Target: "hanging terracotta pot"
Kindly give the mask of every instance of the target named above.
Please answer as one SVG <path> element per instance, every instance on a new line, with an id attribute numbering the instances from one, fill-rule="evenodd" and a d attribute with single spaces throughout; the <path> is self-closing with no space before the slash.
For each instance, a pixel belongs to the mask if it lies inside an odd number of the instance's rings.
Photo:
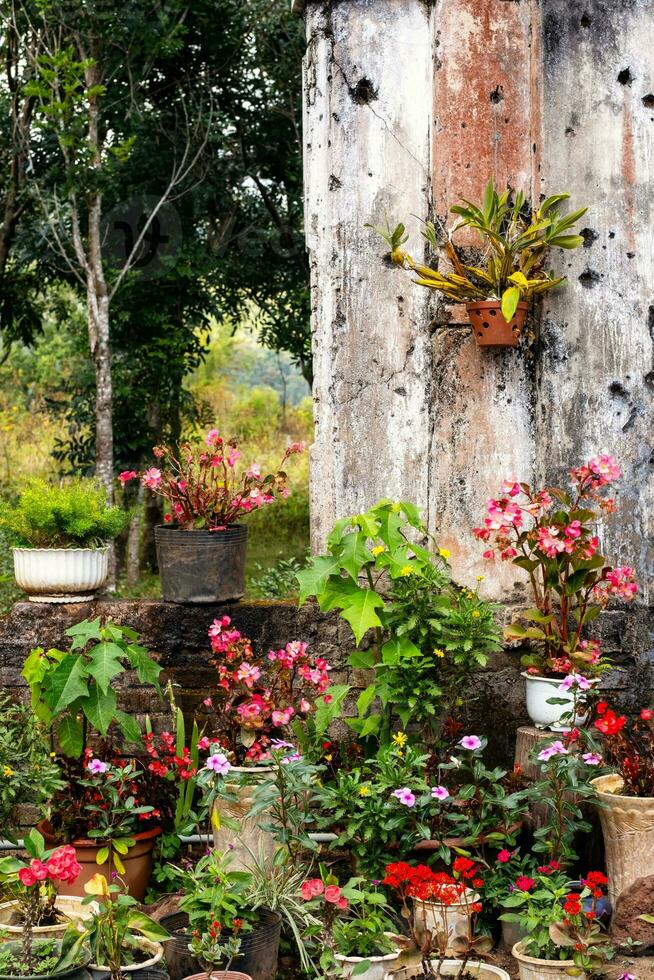
<path id="1" fill-rule="evenodd" d="M 476 342 L 479 346 L 498 347 L 513 347 L 517 346 L 525 321 L 529 305 L 525 302 L 519 302 L 516 311 L 512 320 L 508 324 L 501 312 L 501 300 L 487 300 L 465 304 Z"/>

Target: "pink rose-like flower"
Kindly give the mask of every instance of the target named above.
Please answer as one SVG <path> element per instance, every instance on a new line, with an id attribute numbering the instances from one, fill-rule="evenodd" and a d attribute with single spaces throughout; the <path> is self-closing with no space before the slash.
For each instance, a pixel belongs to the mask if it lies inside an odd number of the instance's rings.
<path id="1" fill-rule="evenodd" d="M 87 767 L 88 771 L 94 775 L 103 774 L 107 772 L 110 768 L 109 764 L 97 758 L 93 758 L 89 763 Z"/>
<path id="2" fill-rule="evenodd" d="M 333 885 L 328 885 L 325 890 L 325 901 L 333 904 L 337 904 L 341 897 L 341 890 L 339 886 Z"/>
<path id="3" fill-rule="evenodd" d="M 348 902 L 346 898 L 342 896 L 338 899 L 338 900 L 336 904 L 339 909 L 343 910 L 347 908 L 348 906 Z"/>
<path id="4" fill-rule="evenodd" d="M 308 901 L 323 894 L 325 889 L 322 880 L 315 878 L 317 879 L 310 879 L 304 882 L 301 887 L 301 893 L 303 898 Z"/>
<path id="5" fill-rule="evenodd" d="M 154 467 L 152 467 L 146 471 L 143 476 L 142 481 L 145 486 L 150 489 L 156 489 L 161 483 L 162 476 L 160 470 Z"/>
<path id="6" fill-rule="evenodd" d="M 118 475 L 118 479 L 122 485 L 124 485 L 134 479 L 138 477 L 138 473 L 133 470 L 127 470 L 122 472 Z"/>
<path id="7" fill-rule="evenodd" d="M 226 756 L 222 753 L 218 752 L 209 756 L 206 761 L 206 768 L 220 775 L 226 775 L 232 767 Z"/>
<path id="8" fill-rule="evenodd" d="M 393 791 L 393 796 L 402 804 L 410 808 L 414 806 L 416 801 L 415 795 L 410 790 L 407 786 Z"/>
<path id="9" fill-rule="evenodd" d="M 479 749 L 482 744 L 481 739 L 475 735 L 471 735 L 465 736 L 458 743 L 461 747 L 467 750 L 472 751 Z"/>
<path id="10" fill-rule="evenodd" d="M 442 801 L 449 798 L 450 794 L 447 788 L 443 786 L 439 785 L 431 788 L 431 797 Z"/>
<path id="11" fill-rule="evenodd" d="M 30 868 L 21 868 L 18 872 L 18 877 L 21 884 L 27 887 L 33 886 L 37 881 L 37 879 L 33 872 Z"/>

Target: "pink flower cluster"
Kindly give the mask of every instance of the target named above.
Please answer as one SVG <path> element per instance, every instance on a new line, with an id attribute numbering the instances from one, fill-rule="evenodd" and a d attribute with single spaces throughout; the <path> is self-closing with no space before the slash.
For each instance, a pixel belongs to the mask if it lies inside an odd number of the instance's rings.
<path id="1" fill-rule="evenodd" d="M 71 845 L 65 845 L 56 849 L 45 862 L 36 858 L 31 860 L 29 864 L 18 871 L 18 878 L 21 884 L 27 887 L 31 887 L 38 883 L 46 880 L 70 883 L 75 881 L 82 869 L 76 858 L 76 851 Z"/>
<path id="2" fill-rule="evenodd" d="M 632 600 L 638 591 L 638 587 L 635 578 L 635 570 L 629 566 L 618 566 L 607 570 L 603 579 L 595 588 L 595 595 L 599 602 L 605 603 L 611 596 L 628 601 Z"/>
<path id="3" fill-rule="evenodd" d="M 340 887 L 336 885 L 327 885 L 326 887 L 320 878 L 306 880 L 301 887 L 301 895 L 305 901 L 311 901 L 323 895 L 325 902 L 333 904 L 340 909 L 346 909 L 348 905 L 347 899 L 342 895 Z"/>
<path id="4" fill-rule="evenodd" d="M 264 661 L 256 658 L 250 640 L 233 627 L 229 616 L 223 616 L 212 623 L 208 631 L 212 650 L 217 655 L 212 662 L 218 673 L 218 698 L 205 699 L 204 705 L 218 711 L 221 730 L 236 751 L 234 734 L 244 728 L 257 731 L 257 739 L 246 752 L 246 760 L 259 760 L 266 757 L 272 740 L 277 737 L 277 730 L 286 728 L 294 718 L 306 716 L 313 710 L 312 701 L 305 695 L 311 691 L 314 696 L 324 695 L 329 683 L 330 665 L 322 658 L 311 658 L 306 642 L 294 641 L 287 643 L 284 648 L 270 651 Z"/>

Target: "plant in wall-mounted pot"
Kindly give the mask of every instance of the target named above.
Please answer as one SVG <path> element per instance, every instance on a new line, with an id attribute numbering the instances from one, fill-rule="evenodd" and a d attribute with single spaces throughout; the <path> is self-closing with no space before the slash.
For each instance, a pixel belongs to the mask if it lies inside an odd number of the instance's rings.
<path id="1" fill-rule="evenodd" d="M 108 504 L 106 490 L 91 481 L 81 479 L 54 486 L 40 480 L 31 482 L 22 492 L 16 504 L 0 506 L 0 526 L 7 529 L 16 542 L 13 552 L 15 577 L 18 585 L 27 592 L 30 601 L 54 603 L 91 601 L 95 591 L 104 584 L 108 573 L 108 543 L 121 532 L 130 516 L 125 512 Z"/>
<path id="2" fill-rule="evenodd" d="M 587 630 L 610 600 L 632 601 L 637 591 L 634 569 L 628 566 L 610 566 L 599 550 L 598 526 L 604 515 L 615 511 L 615 499 L 604 494 L 607 486 L 622 476 L 614 457 L 603 454 L 570 471 L 571 491 L 552 486 L 537 490 L 512 478 L 505 480 L 497 497 L 490 499 L 483 526 L 472 529 L 475 536 L 489 546 L 484 553 L 485 559 L 508 561 L 527 572 L 535 606 L 519 614 L 529 625 L 512 624 L 504 630 L 507 639 L 524 642 L 531 648 L 521 659 L 527 686 L 527 711 L 536 727 L 564 731 L 584 721 L 586 697 L 610 665 L 602 655 L 599 640 Z"/>
<path id="3" fill-rule="evenodd" d="M 642 708 L 637 718 L 630 720 L 610 708 L 606 702 L 600 702 L 596 707 L 595 729 L 602 735 L 601 750 L 604 764 L 615 772 L 595 777 L 591 782 L 600 802 L 600 815 L 605 845 L 607 866 L 609 874 L 609 895 L 613 903 L 638 878 L 654 875 L 654 708 Z"/>
<path id="4" fill-rule="evenodd" d="M 560 285 L 565 279 L 543 269 L 550 248 L 574 249 L 583 244 L 583 237 L 568 232 L 588 209 L 582 208 L 565 215 L 560 214 L 557 205 L 569 198 L 567 193 L 551 195 L 532 211 L 526 206 L 524 194 L 519 190 L 512 199 L 510 189 L 500 195 L 489 179 L 482 203 L 478 206 L 466 200 L 450 209 L 459 218 L 449 231 L 437 229 L 433 222 L 426 222 L 423 235 L 435 255 L 444 255 L 451 268 L 441 271 L 416 262 L 401 248 L 407 240 L 404 224 L 376 230 L 390 246 L 392 261 L 416 273 L 418 284 L 440 292 L 450 302 L 465 304 L 477 343 L 481 346 L 512 347 L 518 344 L 531 299 Z M 464 227 L 472 228 L 481 242 L 478 251 L 455 244 L 453 236 Z"/>
<path id="5" fill-rule="evenodd" d="M 82 869 L 76 881 L 63 883 L 59 889 L 62 894 L 84 895 L 83 886 L 97 871 L 100 864 L 109 876 L 114 870 L 123 876 L 135 898 L 143 899 L 151 871 L 153 842 L 159 834 L 165 796 L 152 785 L 151 772 L 137 757 L 142 748 L 142 731 L 136 719 L 119 708 L 114 682 L 129 669 L 135 670 L 140 682 L 160 695 L 159 676 L 161 669 L 138 642 L 138 634 L 127 627 L 97 620 L 86 620 L 66 630 L 71 650 L 34 648 L 27 657 L 22 673 L 30 688 L 34 711 L 46 730 L 50 749 L 55 751 L 64 786 L 53 794 L 46 819 L 38 827 L 49 846 L 68 843 L 74 845 Z M 137 751 L 135 756 L 125 755 L 127 745 Z"/>
<path id="6" fill-rule="evenodd" d="M 303 443 L 293 443 L 286 448 L 277 472 L 263 475 L 257 462 L 244 469 L 240 464 L 241 453 L 233 439 L 224 439 L 215 428 L 207 433 L 204 446 L 196 447 L 184 442 L 177 454 L 167 446 L 154 447 L 157 464 L 145 471 L 140 478 L 144 486 L 167 502 L 169 510 L 164 517 L 165 524 L 155 527 L 155 540 L 164 600 L 182 603 L 212 603 L 242 598 L 245 590 L 245 566 L 247 527 L 241 521 L 252 511 L 271 504 L 280 496 L 288 496 L 287 479 L 284 467 L 291 456 L 304 450 Z M 123 485 L 140 475 L 134 471 L 126 471 L 118 476 Z"/>

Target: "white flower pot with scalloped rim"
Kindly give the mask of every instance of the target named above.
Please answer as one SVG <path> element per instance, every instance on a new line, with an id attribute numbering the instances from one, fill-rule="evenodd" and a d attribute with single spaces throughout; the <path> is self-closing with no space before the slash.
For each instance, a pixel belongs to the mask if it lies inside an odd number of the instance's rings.
<path id="1" fill-rule="evenodd" d="M 92 601 L 96 590 L 105 583 L 108 573 L 108 546 L 99 549 L 87 548 L 39 549 L 35 548 L 14 548 L 13 553 L 15 578 L 18 586 L 26 592 L 30 601 L 42 603 L 63 603 Z"/>
<path id="2" fill-rule="evenodd" d="M 488 963 L 476 961 L 469 961 L 465 966 L 463 973 L 465 977 L 471 977 L 477 980 L 510 980 L 509 972 Z M 386 974 L 385 980 L 425 980 L 421 964 L 414 965 L 390 971 Z M 441 963 L 440 976 L 454 978 L 458 977 L 462 970 L 463 965 L 462 961 L 454 959 L 446 959 Z M 431 960 L 434 970 L 438 970 L 438 960 Z"/>
<path id="3" fill-rule="evenodd" d="M 34 926 L 31 931 L 35 939 L 48 939 L 61 938 L 71 923 L 77 921 L 89 918 L 93 913 L 92 905 L 83 905 L 81 898 L 65 896 L 59 896 L 55 902 L 55 908 L 61 917 L 61 921 L 52 925 L 42 926 Z M 10 940 L 20 938 L 24 932 L 24 926 L 21 921 L 17 902 L 9 901 L 0 904 L 0 932 L 6 932 L 6 938 Z"/>
<path id="4" fill-rule="evenodd" d="M 562 732 L 569 731 L 572 726 L 569 720 L 562 722 L 562 716 L 572 711 L 574 700 L 572 691 L 559 691 L 563 678 L 551 678 L 533 675 L 523 670 L 522 675 L 526 681 L 526 705 L 529 716 L 536 728 Z M 582 726 L 585 722 L 588 715 L 577 713 L 574 719 L 574 726 Z M 565 700 L 565 704 L 547 704 L 550 698 Z M 589 684 L 599 684 L 599 678 L 589 678 Z M 583 699 L 583 691 L 576 700 Z"/>
<path id="5" fill-rule="evenodd" d="M 357 956 L 342 956 L 336 953 L 334 958 L 340 965 L 343 980 L 352 976 L 354 970 L 362 963 L 369 963 L 368 967 L 365 971 L 356 973 L 357 980 L 384 980 L 388 973 L 393 970 L 399 963 L 401 952 L 399 949 L 383 956 L 371 956 L 367 957 Z"/>
<path id="6" fill-rule="evenodd" d="M 568 975 L 567 970 L 577 970 L 573 960 L 546 960 L 529 956 L 523 952 L 523 942 L 519 942 L 512 948 L 512 954 L 518 965 L 520 980 L 564 980 Z M 576 980 L 584 980 L 586 974 L 581 971 L 576 974 Z"/>

